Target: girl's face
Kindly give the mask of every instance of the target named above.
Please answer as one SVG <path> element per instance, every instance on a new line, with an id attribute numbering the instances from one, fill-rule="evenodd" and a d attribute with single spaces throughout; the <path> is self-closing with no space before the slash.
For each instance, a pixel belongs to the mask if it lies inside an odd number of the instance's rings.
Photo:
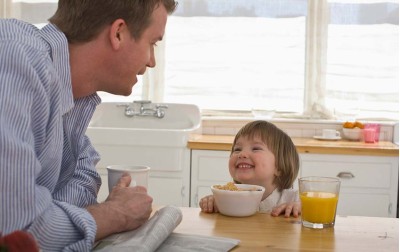
<path id="1" fill-rule="evenodd" d="M 267 191 L 271 191 L 276 188 L 273 184 L 274 176 L 279 174 L 275 166 L 275 155 L 269 150 L 267 145 L 258 137 L 251 139 L 247 137 L 239 137 L 233 148 L 233 151 L 229 160 L 229 171 L 232 178 L 240 183 L 260 185 L 265 187 Z"/>

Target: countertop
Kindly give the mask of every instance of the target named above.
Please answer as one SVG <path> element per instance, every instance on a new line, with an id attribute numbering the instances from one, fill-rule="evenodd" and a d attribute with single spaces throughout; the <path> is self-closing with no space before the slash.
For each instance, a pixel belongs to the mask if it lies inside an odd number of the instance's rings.
<path id="1" fill-rule="evenodd" d="M 284 218 L 283 216 L 273 217 L 269 214 L 258 213 L 252 216 L 239 218 L 225 216 L 218 213 L 209 214 L 201 212 L 199 208 L 188 208 L 182 207 L 183 218 L 181 222 L 174 231 L 174 233 L 191 234 L 232 238 L 241 240 L 239 245 L 231 251 L 362 251 L 366 252 L 387 251 L 398 251 L 399 247 L 399 219 L 395 218 L 362 217 L 354 216 L 337 216 L 335 227 L 319 230 L 315 230 L 302 227 L 300 218 Z"/>
<path id="2" fill-rule="evenodd" d="M 384 156 L 399 156 L 399 146 L 389 141 L 382 141 L 375 143 L 366 143 L 358 141 L 341 140 L 333 141 L 324 141 L 311 138 L 292 138 L 292 139 L 299 153 L 326 154 L 355 155 Z M 234 139 L 234 135 L 205 135 L 195 134 L 190 136 L 187 148 L 199 150 L 221 150 L 230 151 Z"/>

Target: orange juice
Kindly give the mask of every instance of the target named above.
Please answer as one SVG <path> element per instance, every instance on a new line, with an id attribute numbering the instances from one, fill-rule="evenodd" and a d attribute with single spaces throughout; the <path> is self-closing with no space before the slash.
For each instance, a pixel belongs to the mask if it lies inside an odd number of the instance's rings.
<path id="1" fill-rule="evenodd" d="M 325 192 L 302 192 L 300 196 L 302 207 L 302 219 L 309 222 L 314 223 L 319 223 L 324 224 L 333 223 L 335 218 L 338 199 L 338 195 L 333 193 Z"/>

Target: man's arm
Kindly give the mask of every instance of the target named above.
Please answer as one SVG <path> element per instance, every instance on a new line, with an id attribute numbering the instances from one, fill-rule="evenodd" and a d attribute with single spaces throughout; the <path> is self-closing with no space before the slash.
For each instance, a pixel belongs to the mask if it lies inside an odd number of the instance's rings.
<path id="1" fill-rule="evenodd" d="M 96 236 L 96 222 L 87 210 L 64 202 L 54 200 L 52 194 L 59 181 L 61 169 L 61 158 L 63 154 L 63 129 L 61 111 L 63 107 L 59 99 L 60 95 L 60 83 L 52 69 L 51 63 L 43 54 L 42 48 L 37 50 L 32 47 L 10 41 L 2 40 L 0 44 L 0 170 L 0 229 L 4 235 L 17 230 L 26 230 L 33 234 L 41 249 L 45 251 L 59 251 L 69 245 L 74 244 L 78 251 L 89 251 Z"/>

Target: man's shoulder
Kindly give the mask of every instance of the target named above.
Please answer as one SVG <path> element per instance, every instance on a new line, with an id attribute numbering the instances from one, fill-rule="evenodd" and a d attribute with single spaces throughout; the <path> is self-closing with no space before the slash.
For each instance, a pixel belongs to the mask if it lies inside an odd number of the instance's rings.
<path id="1" fill-rule="evenodd" d="M 0 28 L 1 32 L 0 35 L 2 40 L 16 38 L 24 36 L 35 37 L 39 38 L 39 32 L 40 30 L 34 25 L 21 20 L 15 19 L 0 19 Z"/>
<path id="2" fill-rule="evenodd" d="M 46 42 L 42 38 L 40 31 L 36 26 L 26 22 L 20 20 L 14 19 L 0 19 L 0 43 L 2 44 L 3 50 L 6 50 L 9 54 L 12 51 L 21 51 L 33 53 L 33 57 L 37 57 L 36 53 L 41 53 L 48 51 L 48 47 Z"/>

